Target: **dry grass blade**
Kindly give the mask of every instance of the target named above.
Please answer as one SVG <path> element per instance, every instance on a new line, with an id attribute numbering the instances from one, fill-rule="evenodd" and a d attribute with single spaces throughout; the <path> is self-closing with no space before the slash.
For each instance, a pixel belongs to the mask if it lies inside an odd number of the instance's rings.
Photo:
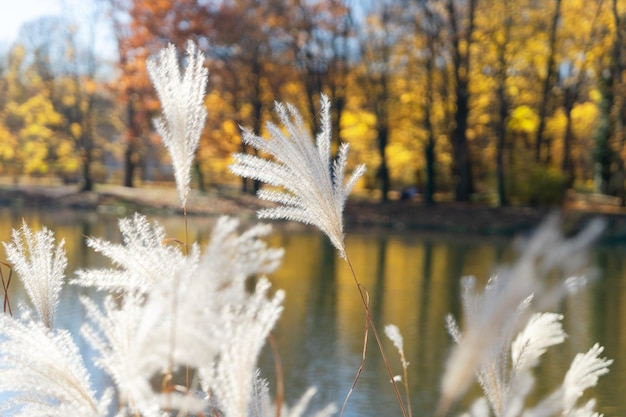
<path id="1" fill-rule="evenodd" d="M 384 330 L 389 339 L 393 342 L 394 345 L 397 349 L 400 356 L 401 364 L 403 369 L 403 373 L 402 380 L 405 390 L 405 398 L 407 405 L 408 413 L 408 417 L 412 417 L 412 411 L 410 399 L 410 395 L 408 375 L 408 367 L 409 363 L 406 359 L 403 346 L 403 338 L 399 330 L 395 325 L 392 324 L 385 326 Z"/>
<path id="2" fill-rule="evenodd" d="M 365 328 L 367 332 L 371 325 L 371 329 L 376 341 L 384 364 L 391 382 L 397 400 L 399 404 L 404 417 L 409 417 L 400 393 L 400 392 L 394 379 L 394 375 L 384 350 L 382 342 L 370 312 L 369 303 L 369 297 L 366 289 L 359 281 L 347 254 L 345 259 L 349 267 L 358 290 L 363 305 L 366 311 L 366 318 L 369 325 Z"/>
<path id="3" fill-rule="evenodd" d="M 275 400 L 276 412 L 276 417 L 280 417 L 281 415 L 282 404 L 284 399 L 284 383 L 282 363 L 278 347 L 277 341 L 272 332 L 268 333 L 268 339 L 269 345 L 272 351 L 272 355 L 274 360 L 276 376 L 276 396 Z"/>
<path id="4" fill-rule="evenodd" d="M 362 355 L 362 359 L 360 365 L 358 369 L 351 387 L 347 394 L 345 399 L 340 413 L 340 417 L 343 417 L 346 407 L 350 397 L 354 390 L 362 372 L 365 366 L 366 360 L 367 343 L 369 334 L 369 327 L 370 323 L 369 318 L 369 314 L 367 314 L 365 324 L 364 334 Z M 369 307 L 369 296 L 366 291 L 366 300 Z"/>
<path id="5" fill-rule="evenodd" d="M 2 280 L 2 284 L 4 293 L 3 312 L 6 314 L 8 310 L 10 316 L 12 316 L 12 312 L 9 297 L 8 292 L 12 277 L 13 269 L 10 264 L 0 261 L 0 265 L 6 266 L 9 270 L 9 274 L 6 282 L 5 283 L 4 275 L 0 267 L 0 279 Z"/>

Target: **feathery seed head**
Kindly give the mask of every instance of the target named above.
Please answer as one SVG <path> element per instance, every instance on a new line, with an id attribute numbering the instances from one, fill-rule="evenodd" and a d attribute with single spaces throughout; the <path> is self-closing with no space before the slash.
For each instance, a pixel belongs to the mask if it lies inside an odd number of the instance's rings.
<path id="1" fill-rule="evenodd" d="M 28 416 L 32 415 L 57 417 L 70 415 L 91 416 L 106 416 L 112 393 L 108 390 L 98 399 L 90 381 L 88 371 L 70 333 L 65 330 L 52 330 L 42 322 L 30 320 L 22 320 L 0 315 L 0 326 L 2 333 L 0 340 L 0 350 L 2 354 L 2 360 L 0 364 L 0 392 L 3 398 L 0 408 L 0 415 L 13 415 Z"/>
<path id="2" fill-rule="evenodd" d="M 12 231 L 12 240 L 10 244 L 4 243 L 7 258 L 13 265 L 23 283 L 30 300 L 40 319 L 48 328 L 52 328 L 67 264 L 67 259 L 64 247 L 64 240 L 61 240 L 56 246 L 53 232 L 44 227 L 41 231 L 34 232 L 24 222 L 21 228 Z"/>
<path id="3" fill-rule="evenodd" d="M 567 239 L 559 232 L 558 217 L 551 217 L 526 241 L 518 261 L 508 268 L 501 268 L 497 276 L 492 278 L 481 294 L 474 290 L 475 280 L 466 278 L 462 300 L 465 317 L 465 327 L 462 335 L 454 320 L 449 320 L 448 326 L 453 337 L 458 343 L 447 362 L 442 381 L 442 396 L 439 406 L 438 415 L 443 415 L 454 401 L 463 394 L 476 375 L 496 413 L 503 410 L 514 390 L 519 388 L 521 393 L 527 391 L 522 387 L 528 383 L 529 370 L 548 347 L 562 342 L 565 336 L 560 323 L 560 315 L 546 314 L 533 316 L 526 328 L 514 342 L 513 338 L 525 311 L 530 309 L 530 299 L 534 308 L 555 305 L 569 290 L 571 280 L 564 280 L 549 286 L 542 278 L 555 271 L 570 273 L 583 267 L 586 250 L 603 229 L 603 222 L 592 222 L 577 235 Z M 503 373 L 505 362 L 514 366 L 508 377 Z"/>
<path id="4" fill-rule="evenodd" d="M 183 75 L 180 70 L 175 47 L 171 44 L 160 52 L 158 59 L 149 60 L 147 64 L 148 71 L 156 90 L 163 109 L 163 116 L 154 120 L 156 130 L 160 135 L 172 159 L 177 187 L 182 206 L 185 207 L 190 189 L 190 169 L 205 121 L 207 113 L 204 104 L 204 99 L 208 75 L 208 71 L 203 65 L 205 57 L 190 40 L 187 44 L 187 64 Z"/>
<path id="5" fill-rule="evenodd" d="M 393 343 L 396 348 L 399 352 L 403 351 L 403 338 L 397 326 L 392 324 L 385 326 L 384 331 L 387 336 Z"/>
<path id="6" fill-rule="evenodd" d="M 283 219 L 297 221 L 316 226 L 327 235 L 338 251 L 340 256 L 345 258 L 345 253 L 342 215 L 346 199 L 357 181 L 365 172 L 365 165 L 358 166 L 347 181 L 343 180 L 347 163 L 348 145 L 344 144 L 340 147 L 337 158 L 331 162 L 330 153 L 331 138 L 330 115 L 330 100 L 322 94 L 321 103 L 322 126 L 314 141 L 305 126 L 301 115 L 293 105 L 276 103 L 276 112 L 282 125 L 282 129 L 271 122 L 267 126 L 271 138 L 266 140 L 247 130 L 243 130 L 243 142 L 273 156 L 273 161 L 242 153 L 233 155 L 234 161 L 229 168 L 236 175 L 261 181 L 273 186 L 282 188 L 282 190 L 261 190 L 258 194 L 259 198 L 277 203 L 276 207 L 260 210 L 258 214 L 260 218 Z"/>

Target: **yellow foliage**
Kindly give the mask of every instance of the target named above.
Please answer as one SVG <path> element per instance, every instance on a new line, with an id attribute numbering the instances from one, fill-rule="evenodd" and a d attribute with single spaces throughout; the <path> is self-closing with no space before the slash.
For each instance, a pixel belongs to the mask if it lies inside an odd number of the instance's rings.
<path id="1" fill-rule="evenodd" d="M 376 119 L 374 115 L 368 112 L 362 111 L 345 110 L 341 122 L 341 137 L 345 139 L 350 145 L 350 151 L 351 157 L 349 161 L 350 167 L 354 166 L 358 163 L 366 163 L 367 171 L 364 181 L 359 184 L 369 188 L 373 186 L 376 170 L 380 163 L 380 159 L 379 155 L 376 151 L 376 139 L 375 128 Z"/>
<path id="2" fill-rule="evenodd" d="M 28 141 L 24 147 L 24 174 L 44 174 L 48 172 L 49 167 L 46 160 L 48 154 L 48 150 L 44 143 L 37 141 Z"/>
<path id="3" fill-rule="evenodd" d="M 562 138 L 565 132 L 567 121 L 566 116 L 562 110 L 558 110 L 556 114 L 549 118 L 546 123 L 546 132 L 547 136 L 553 139 Z"/>
<path id="4" fill-rule="evenodd" d="M 600 112 L 596 104 L 592 102 L 586 102 L 576 105 L 572 110 L 572 125 L 575 136 L 581 140 L 585 138 L 592 139 L 594 136 L 597 124 L 600 116 Z"/>
<path id="5" fill-rule="evenodd" d="M 415 177 L 416 165 L 415 160 L 416 152 L 406 148 L 406 147 L 401 144 L 393 142 L 387 147 L 387 158 L 390 171 L 393 173 L 392 177 L 398 185 L 413 185 L 415 182 Z"/>
<path id="6" fill-rule="evenodd" d="M 513 132 L 526 133 L 528 134 L 536 131 L 539 122 L 539 118 L 534 109 L 526 105 L 522 105 L 515 108 L 511 113 L 508 124 L 508 128 Z"/>
<path id="7" fill-rule="evenodd" d="M 76 97 L 72 95 L 64 95 L 62 98 L 62 102 L 64 106 L 69 107 L 73 106 L 76 102 Z"/>
<path id="8" fill-rule="evenodd" d="M 69 130 L 73 138 L 80 138 L 80 137 L 82 133 L 82 126 L 78 123 L 72 123 Z"/>

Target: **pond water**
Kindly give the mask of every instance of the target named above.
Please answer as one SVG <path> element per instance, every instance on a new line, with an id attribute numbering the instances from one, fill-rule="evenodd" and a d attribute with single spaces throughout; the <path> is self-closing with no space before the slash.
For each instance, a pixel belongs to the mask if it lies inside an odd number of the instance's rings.
<path id="1" fill-rule="evenodd" d="M 346 239 L 347 250 L 359 279 L 369 291 L 373 316 L 381 333 L 385 324 L 395 323 L 403 334 L 406 357 L 409 363 L 409 380 L 413 416 L 433 415 L 437 404 L 440 378 L 452 342 L 445 329 L 445 317 L 448 312 L 460 317 L 459 290 L 461 276 L 474 275 L 483 283 L 499 263 L 511 259 L 514 254 L 507 239 L 448 236 L 416 233 L 349 233 Z M 287 403 L 294 403 L 311 384 L 319 387 L 311 408 L 318 409 L 332 401 L 341 406 L 361 361 L 365 320 L 364 312 L 349 267 L 341 260 L 323 235 L 313 230 L 296 227 L 277 227 L 270 241 L 272 245 L 285 247 L 286 251 L 282 267 L 271 278 L 273 285 L 286 291 L 285 311 L 274 331 L 282 363 Z M 569 364 L 576 353 L 588 350 L 596 341 L 605 346 L 605 355 L 615 360 L 610 373 L 602 378 L 593 393 L 598 398 L 598 410 L 608 416 L 626 415 L 626 334 L 626 245 L 597 245 L 591 252 L 590 263 L 598 269 L 599 277 L 589 288 L 565 300 L 560 311 L 565 315 L 564 326 L 569 337 L 565 344 L 549 350 L 537 371 L 536 391 L 544 395 L 560 383 Z M 119 242 L 116 216 L 91 213 L 62 212 L 15 212 L 7 210 L 0 212 L 0 241 L 10 241 L 10 229 L 20 227 L 23 218 L 33 229 L 45 225 L 65 240 L 69 259 L 68 276 L 78 267 L 107 265 L 106 261 L 85 247 L 84 236 L 98 236 Z M 367 363 L 346 409 L 346 416 L 397 416 L 401 415 L 376 345 L 371 340 L 367 347 Z M 61 327 L 77 329 L 84 317 L 74 288 L 70 287 L 63 291 L 57 323 Z M 189 230 L 191 239 L 203 243 L 207 241 L 214 219 L 191 217 Z M 182 218 L 178 217 L 157 217 L 171 237 L 183 236 Z M 267 348 L 261 356 L 261 368 L 273 391 L 275 378 L 271 353 Z M 400 373 L 400 362 L 392 343 L 385 341 L 385 347 L 395 372 Z M 462 407 L 479 393 L 473 389 Z"/>

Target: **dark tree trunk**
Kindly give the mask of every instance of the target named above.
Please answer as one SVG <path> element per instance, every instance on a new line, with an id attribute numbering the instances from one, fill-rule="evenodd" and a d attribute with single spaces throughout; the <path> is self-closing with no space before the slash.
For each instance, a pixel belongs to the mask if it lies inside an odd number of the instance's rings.
<path id="1" fill-rule="evenodd" d="M 467 104 L 464 99 L 457 100 L 458 107 L 455 118 L 456 124 L 452 134 L 452 142 L 454 162 L 453 163 L 453 175 L 455 183 L 455 200 L 461 202 L 465 202 L 470 200 L 473 189 L 471 168 L 472 164 L 466 134 L 468 112 L 467 109 Z"/>
<path id="2" fill-rule="evenodd" d="M 510 36 L 510 30 L 512 23 L 510 16 L 507 16 L 505 20 L 505 32 L 504 39 L 498 44 L 498 57 L 499 65 L 497 78 L 498 80 L 497 92 L 499 117 L 496 130 L 497 137 L 496 170 L 497 181 L 498 201 L 500 206 L 506 206 L 509 204 L 506 191 L 505 178 L 504 153 L 506 146 L 506 125 L 508 114 L 509 106 L 505 90 L 506 88 L 507 74 L 506 51 Z M 509 5 L 505 3 L 505 8 L 508 14 Z"/>
<path id="3" fill-rule="evenodd" d="M 570 89 L 566 89 L 565 92 L 564 104 L 566 116 L 566 128 L 563 143 L 563 154 L 561 168 L 567 179 L 567 184 L 569 188 L 574 183 L 575 177 L 573 163 L 571 153 L 572 147 L 572 143 L 574 139 L 572 125 L 572 111 L 574 104 L 574 97 L 575 93 Z"/>
<path id="4" fill-rule="evenodd" d="M 137 118 L 131 91 L 131 97 L 129 97 L 126 105 L 128 129 L 127 130 L 127 139 L 126 149 L 124 155 L 124 172 L 123 185 L 127 187 L 134 187 L 134 179 L 138 161 L 137 160 L 138 156 L 136 146 L 140 133 L 140 128 L 138 124 Z"/>
<path id="5" fill-rule="evenodd" d="M 427 132 L 427 143 L 425 147 L 426 173 L 427 174 L 426 185 L 424 192 L 424 203 L 427 205 L 433 205 L 435 201 L 434 196 L 436 188 L 435 179 L 436 174 L 435 155 L 435 133 L 433 130 L 433 124 L 431 120 L 431 108 L 433 104 L 433 88 L 434 54 L 434 42 L 430 33 L 428 39 L 431 54 L 426 62 L 426 98 L 423 109 L 424 113 L 424 126 Z"/>
<path id="6" fill-rule="evenodd" d="M 425 149 L 426 165 L 426 169 L 427 179 L 425 188 L 424 193 L 424 203 L 427 205 L 433 205 L 435 201 L 434 197 L 436 189 L 435 177 L 436 175 L 435 152 L 435 143 L 434 134 L 431 129 L 428 133 L 428 139 L 427 144 Z"/>
<path id="7" fill-rule="evenodd" d="M 196 174 L 197 182 L 199 191 L 204 192 L 206 192 L 206 184 L 204 180 L 204 176 L 199 162 L 195 161 L 193 165 L 194 170 Z"/>
<path id="8" fill-rule="evenodd" d="M 381 202 L 387 202 L 389 197 L 390 186 L 390 182 L 389 171 L 386 159 L 386 149 L 388 142 L 388 129 L 386 125 L 382 125 L 378 127 L 378 142 L 379 152 L 381 159 L 381 163 L 378 169 L 378 177 L 380 182 L 381 196 Z"/>
<path id="9" fill-rule="evenodd" d="M 81 190 L 84 191 L 93 191 L 93 179 L 91 171 L 92 161 L 91 151 L 86 151 L 84 155 L 82 168 L 83 172 L 83 184 Z"/>
<path id="10" fill-rule="evenodd" d="M 613 141 L 615 144 L 617 159 L 617 170 L 616 174 L 617 184 L 617 192 L 620 198 L 620 203 L 622 207 L 626 206 L 626 191 L 624 182 L 626 175 L 626 168 L 624 163 L 624 159 L 621 155 L 626 141 L 624 133 L 625 118 L 624 111 L 623 90 L 624 90 L 622 73 L 624 69 L 622 48 L 624 44 L 624 31 L 622 19 L 617 9 L 617 0 L 612 0 L 612 12 L 616 30 L 616 38 L 614 42 L 612 54 L 612 72 L 614 76 L 613 93 L 614 98 L 613 107 L 611 110 L 611 117 L 613 128 Z"/>
<path id="11" fill-rule="evenodd" d="M 380 183 L 381 195 L 381 201 L 384 202 L 388 201 L 391 184 L 388 166 L 386 156 L 386 151 L 389 141 L 389 124 L 388 103 L 389 99 L 388 84 L 388 79 L 386 74 L 382 73 L 379 78 L 378 93 L 374 104 L 376 119 L 377 141 L 379 154 L 381 159 L 381 162 L 377 172 Z"/>
<path id="12" fill-rule="evenodd" d="M 506 99 L 504 95 L 504 87 L 503 85 L 498 88 L 499 101 L 500 99 L 499 108 L 499 117 L 497 133 L 498 138 L 497 141 L 496 168 L 497 179 L 498 201 L 500 206 L 505 206 L 509 205 L 506 191 L 505 180 L 504 154 L 506 142 L 506 130 L 507 106 Z"/>
<path id="13" fill-rule="evenodd" d="M 549 48 L 549 54 L 546 66 L 546 76 L 544 80 L 542 91 L 541 100 L 539 104 L 539 121 L 535 141 L 535 160 L 540 163 L 542 159 L 543 137 L 546 125 L 546 121 L 548 109 L 548 104 L 550 96 L 550 91 L 555 82 L 556 70 L 555 66 L 556 44 L 556 35 L 561 13 L 561 0 L 556 0 L 555 10 L 550 31 Z M 545 157 L 546 162 L 550 160 L 550 151 Z"/>
<path id="14" fill-rule="evenodd" d="M 128 143 L 126 149 L 124 153 L 124 170 L 123 185 L 126 187 L 134 187 L 134 180 L 135 172 L 137 167 L 136 158 L 136 154 L 132 143 Z"/>
<path id="15" fill-rule="evenodd" d="M 451 143 L 453 150 L 453 163 L 452 172 L 455 185 L 455 201 L 469 201 L 473 192 L 472 163 L 466 132 L 469 113 L 469 100 L 470 48 L 474 26 L 474 20 L 476 4 L 476 0 L 470 0 L 468 4 L 468 21 L 466 29 L 462 35 L 457 22 L 458 14 L 453 0 L 448 0 L 448 6 L 452 35 L 456 105 L 454 120 L 454 126 L 451 136 Z M 462 39 L 465 45 L 461 46 Z"/>

